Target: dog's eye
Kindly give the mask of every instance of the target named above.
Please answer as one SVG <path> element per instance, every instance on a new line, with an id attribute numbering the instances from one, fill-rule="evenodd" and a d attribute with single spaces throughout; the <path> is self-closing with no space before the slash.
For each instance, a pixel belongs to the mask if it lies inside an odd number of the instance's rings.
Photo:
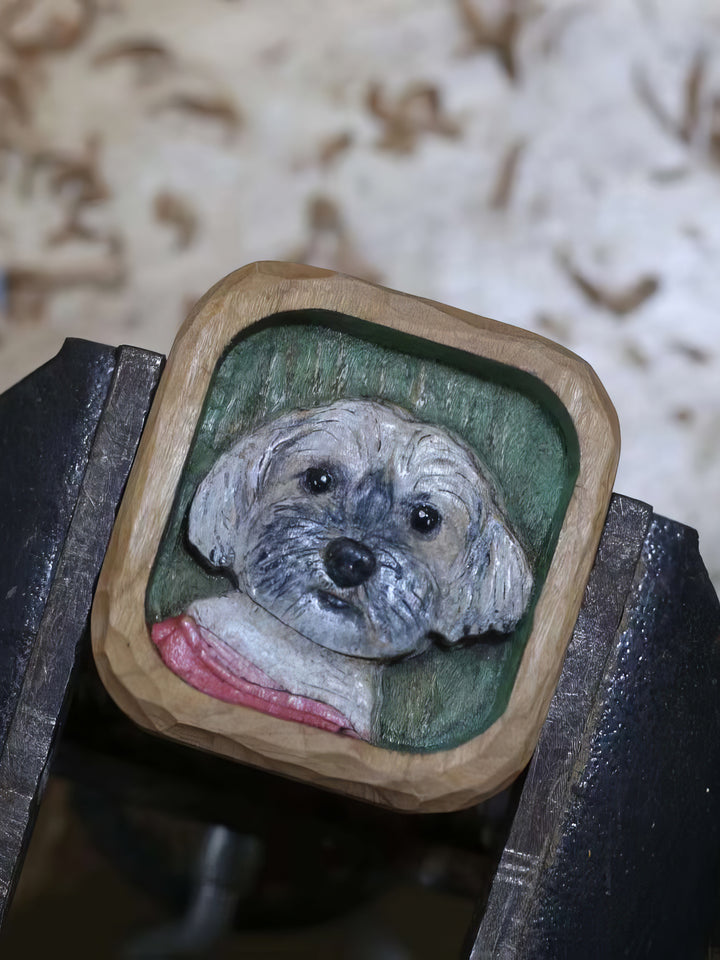
<path id="1" fill-rule="evenodd" d="M 304 488 L 311 494 L 321 494 L 329 491 L 333 486 L 333 478 L 327 469 L 323 467 L 311 467 L 306 471 L 302 477 L 301 482 Z"/>
<path id="2" fill-rule="evenodd" d="M 410 525 L 417 532 L 425 534 L 429 533 L 438 527 L 441 521 L 441 517 L 439 513 L 435 508 L 428 504 L 418 504 L 412 508 L 410 515 Z"/>

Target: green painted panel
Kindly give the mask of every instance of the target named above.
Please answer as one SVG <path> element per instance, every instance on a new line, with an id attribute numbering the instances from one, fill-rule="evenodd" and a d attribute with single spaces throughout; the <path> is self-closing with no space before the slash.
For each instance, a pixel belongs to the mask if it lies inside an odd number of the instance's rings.
<path id="1" fill-rule="evenodd" d="M 382 399 L 410 409 L 417 417 L 449 428 L 474 448 L 500 484 L 507 513 L 526 548 L 534 572 L 536 598 L 548 568 L 580 465 L 578 442 L 570 417 L 555 395 L 541 381 L 519 370 L 329 311 L 300 311 L 273 316 L 242 333 L 218 361 L 150 580 L 146 600 L 146 618 L 152 623 L 183 612 L 194 598 L 224 594 L 229 588 L 228 579 L 207 573 L 194 556 L 186 538 L 186 516 L 194 491 L 215 460 L 242 434 L 288 410 L 316 406 L 342 398 Z M 484 731 L 505 710 L 532 621 L 534 601 L 526 618 L 508 639 L 451 650 L 434 648 L 421 656 L 386 667 L 374 726 L 379 746 L 418 752 L 451 748 Z"/>

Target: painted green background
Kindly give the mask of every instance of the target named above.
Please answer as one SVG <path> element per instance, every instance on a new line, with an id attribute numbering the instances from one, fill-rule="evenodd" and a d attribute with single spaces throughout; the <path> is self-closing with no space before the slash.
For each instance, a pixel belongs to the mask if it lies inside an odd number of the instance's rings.
<path id="1" fill-rule="evenodd" d="M 215 460 L 243 434 L 287 410 L 322 405 L 344 397 L 381 399 L 399 404 L 423 420 L 443 425 L 461 436 L 475 450 L 499 482 L 508 515 L 526 547 L 535 577 L 534 600 L 528 615 L 509 639 L 450 650 L 435 648 L 418 657 L 385 668 L 381 704 L 374 723 L 378 745 L 417 752 L 451 748 L 484 731 L 505 709 L 532 621 L 532 610 L 548 567 L 577 474 L 579 458 L 577 438 L 569 416 L 553 393 L 538 379 L 515 369 L 329 311 L 301 311 L 273 316 L 249 329 L 229 347 L 217 364 L 148 587 L 145 610 L 149 623 L 182 613 L 193 599 L 224 593 L 231 587 L 226 577 L 210 575 L 193 556 L 186 539 L 186 517 L 194 491 Z"/>

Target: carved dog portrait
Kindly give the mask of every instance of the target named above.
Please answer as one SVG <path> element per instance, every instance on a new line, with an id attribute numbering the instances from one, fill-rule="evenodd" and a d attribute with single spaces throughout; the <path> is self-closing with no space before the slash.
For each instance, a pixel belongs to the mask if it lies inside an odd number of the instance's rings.
<path id="1" fill-rule="evenodd" d="M 209 693 L 280 716 L 371 740 L 382 671 L 387 663 L 420 654 L 435 642 L 449 646 L 491 632 L 503 634 L 513 632 L 529 606 L 533 579 L 528 559 L 503 510 L 500 490 L 478 456 L 457 437 L 441 427 L 420 421 L 399 406 L 371 400 L 340 400 L 325 406 L 285 413 L 245 435 L 217 460 L 195 491 L 188 518 L 188 539 L 206 565 L 228 575 L 235 587 L 224 596 L 193 601 L 183 617 L 153 626 L 153 638 L 168 665 L 192 684 Z"/>

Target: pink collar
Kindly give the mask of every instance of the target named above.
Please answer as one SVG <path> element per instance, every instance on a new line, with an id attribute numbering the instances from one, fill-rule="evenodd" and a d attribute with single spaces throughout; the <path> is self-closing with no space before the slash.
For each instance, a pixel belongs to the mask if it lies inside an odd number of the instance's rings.
<path id="1" fill-rule="evenodd" d="M 237 653 L 217 636 L 198 624 L 189 615 L 182 615 L 154 624 L 151 629 L 151 638 L 166 666 L 194 688 L 220 700 L 249 707 L 282 719 L 295 721 L 353 737 L 358 736 L 348 719 L 329 705 L 279 689 L 274 681 L 248 660 Z"/>

